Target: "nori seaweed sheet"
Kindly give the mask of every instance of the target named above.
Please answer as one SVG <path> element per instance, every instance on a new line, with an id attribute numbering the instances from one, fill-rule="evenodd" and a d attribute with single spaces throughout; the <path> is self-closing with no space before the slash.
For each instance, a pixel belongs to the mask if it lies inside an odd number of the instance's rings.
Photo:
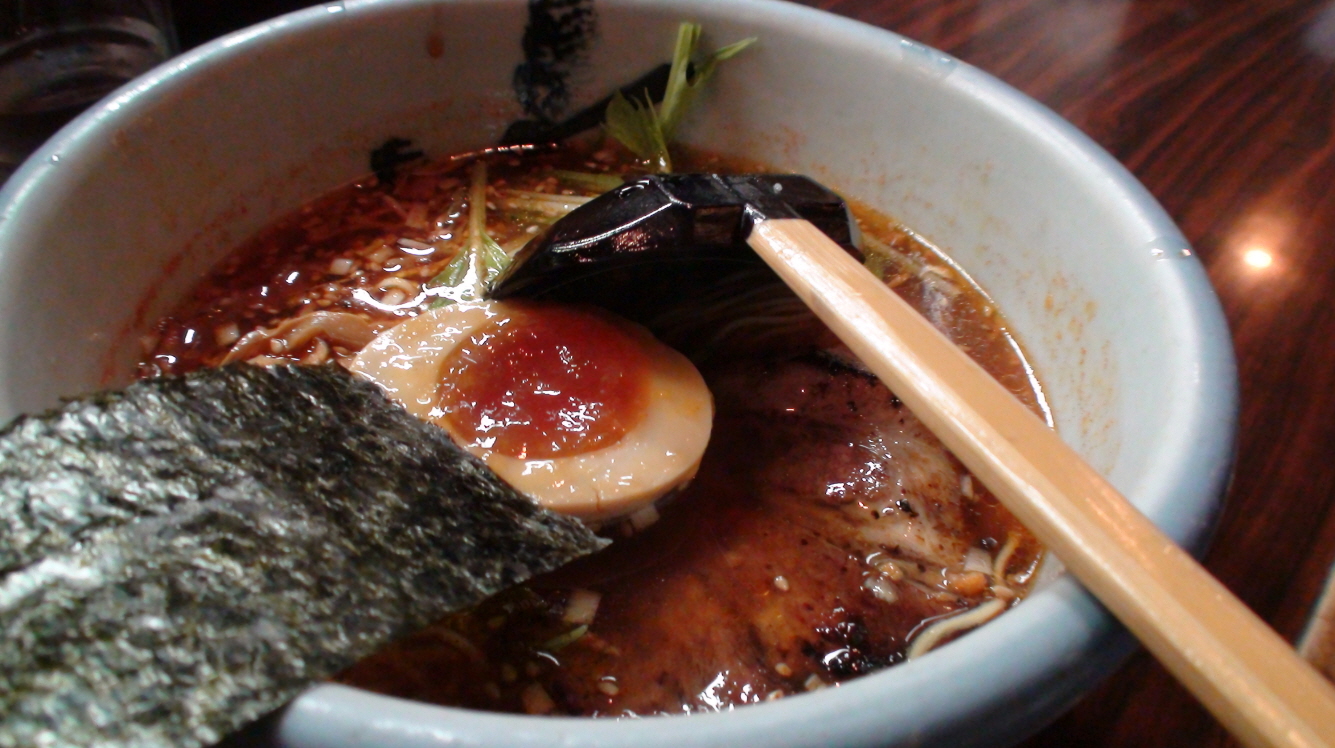
<path id="1" fill-rule="evenodd" d="M 197 746 L 215 742 L 229 731 L 280 706 L 312 682 L 328 677 L 390 640 L 606 544 L 577 521 L 547 512 L 505 484 L 437 429 L 387 401 L 373 384 L 355 379 L 337 366 L 260 368 L 243 364 L 177 378 L 142 381 L 123 391 L 93 395 L 46 414 L 21 418 L 0 433 L 0 682 L 0 746 Z"/>

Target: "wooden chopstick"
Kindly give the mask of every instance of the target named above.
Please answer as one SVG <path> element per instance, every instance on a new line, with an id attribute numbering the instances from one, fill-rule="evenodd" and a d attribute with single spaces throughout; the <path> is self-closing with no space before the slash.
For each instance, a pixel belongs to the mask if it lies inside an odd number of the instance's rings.
<path id="1" fill-rule="evenodd" d="M 1237 738 L 1248 746 L 1335 747 L 1335 688 L 1295 654 L 1291 647 L 1123 497 L 1052 430 L 898 296 L 810 223 L 795 217 L 758 220 L 747 242 L 842 340 L 1066 566 Z"/>

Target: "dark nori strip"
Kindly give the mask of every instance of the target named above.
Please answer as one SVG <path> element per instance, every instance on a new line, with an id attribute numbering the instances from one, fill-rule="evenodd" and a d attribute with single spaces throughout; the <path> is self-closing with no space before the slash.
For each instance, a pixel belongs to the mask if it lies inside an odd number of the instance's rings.
<path id="1" fill-rule="evenodd" d="M 22 418 L 0 433 L 0 496 L 7 572 L 0 581 L 0 746 L 67 745 L 188 747 L 202 745 L 281 705 L 310 683 L 328 677 L 392 639 L 605 544 L 574 520 L 551 514 L 510 488 L 433 426 L 421 422 L 336 366 L 263 368 L 240 365 L 179 378 L 152 380 L 78 400 L 48 414 Z"/>

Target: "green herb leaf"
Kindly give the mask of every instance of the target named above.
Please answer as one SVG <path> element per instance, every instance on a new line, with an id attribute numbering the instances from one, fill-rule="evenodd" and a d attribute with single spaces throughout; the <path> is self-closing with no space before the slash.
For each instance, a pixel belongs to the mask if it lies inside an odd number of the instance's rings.
<path id="1" fill-rule="evenodd" d="M 713 75 L 719 63 L 736 55 L 757 41 L 757 37 L 749 37 L 717 50 L 695 67 L 694 75 L 689 75 L 689 63 L 699 39 L 700 26 L 696 24 L 682 24 L 693 28 L 690 38 L 683 42 L 687 34 L 685 30 L 679 33 L 678 54 L 686 54 L 685 62 L 679 65 L 675 56 L 660 113 L 666 140 L 671 141 L 680 122 L 708 81 Z M 675 75 L 679 67 L 683 70 L 681 75 Z"/>
<path id="2" fill-rule="evenodd" d="M 453 287 L 459 285 L 466 278 L 469 266 L 469 259 L 467 251 L 460 251 L 450 262 L 443 271 L 429 282 L 429 287 Z"/>
<path id="3" fill-rule="evenodd" d="M 445 269 L 427 284 L 429 289 L 444 289 L 433 292 L 437 297 L 428 307 L 435 308 L 465 300 L 480 298 L 485 285 L 498 276 L 510 263 L 511 258 L 486 231 L 486 197 L 487 175 L 486 162 L 479 160 L 473 166 L 468 200 L 469 214 L 469 232 L 467 244 L 450 262 Z"/>
<path id="4" fill-rule="evenodd" d="M 489 283 L 503 271 L 509 264 L 511 259 L 501 246 L 483 229 L 480 234 L 481 283 L 485 284 Z"/>
<path id="5" fill-rule="evenodd" d="M 672 141 L 675 131 L 704 85 L 713 74 L 719 63 L 734 56 L 756 41 L 755 37 L 747 38 L 719 49 L 698 64 L 693 75 L 691 67 L 703 28 L 695 23 L 682 23 L 679 27 L 663 102 L 656 109 L 647 95 L 639 102 L 630 100 L 617 92 L 608 106 L 605 123 L 606 131 L 660 173 L 670 172 L 672 167 L 668 144 Z"/>
<path id="6" fill-rule="evenodd" d="M 595 191 L 600 193 L 615 189 L 624 185 L 625 181 L 623 177 L 617 174 L 607 174 L 556 169 L 552 173 L 562 182 L 573 186 Z"/>
<path id="7" fill-rule="evenodd" d="M 636 155 L 649 162 L 652 168 L 663 174 L 672 170 L 665 137 L 656 112 L 647 96 L 641 104 L 626 99 L 618 90 L 614 95 L 606 110 L 605 128 L 610 135 L 618 140 Z"/>

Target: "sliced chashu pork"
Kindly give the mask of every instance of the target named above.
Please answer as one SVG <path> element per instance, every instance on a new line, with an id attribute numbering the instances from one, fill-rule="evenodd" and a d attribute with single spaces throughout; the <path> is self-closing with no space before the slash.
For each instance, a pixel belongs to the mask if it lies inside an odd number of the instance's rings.
<path id="1" fill-rule="evenodd" d="M 712 383 L 721 405 L 732 416 L 744 413 L 764 414 L 789 427 L 808 431 L 813 438 L 794 441 L 794 454 L 770 461 L 760 478 L 777 491 L 804 495 L 814 501 L 841 506 L 856 525 L 868 553 L 883 550 L 939 567 L 962 568 L 969 546 L 966 523 L 968 478 L 962 468 L 933 434 L 886 388 L 871 375 L 830 355 L 819 355 L 773 364 L 763 377 L 743 368 L 720 376 Z"/>

